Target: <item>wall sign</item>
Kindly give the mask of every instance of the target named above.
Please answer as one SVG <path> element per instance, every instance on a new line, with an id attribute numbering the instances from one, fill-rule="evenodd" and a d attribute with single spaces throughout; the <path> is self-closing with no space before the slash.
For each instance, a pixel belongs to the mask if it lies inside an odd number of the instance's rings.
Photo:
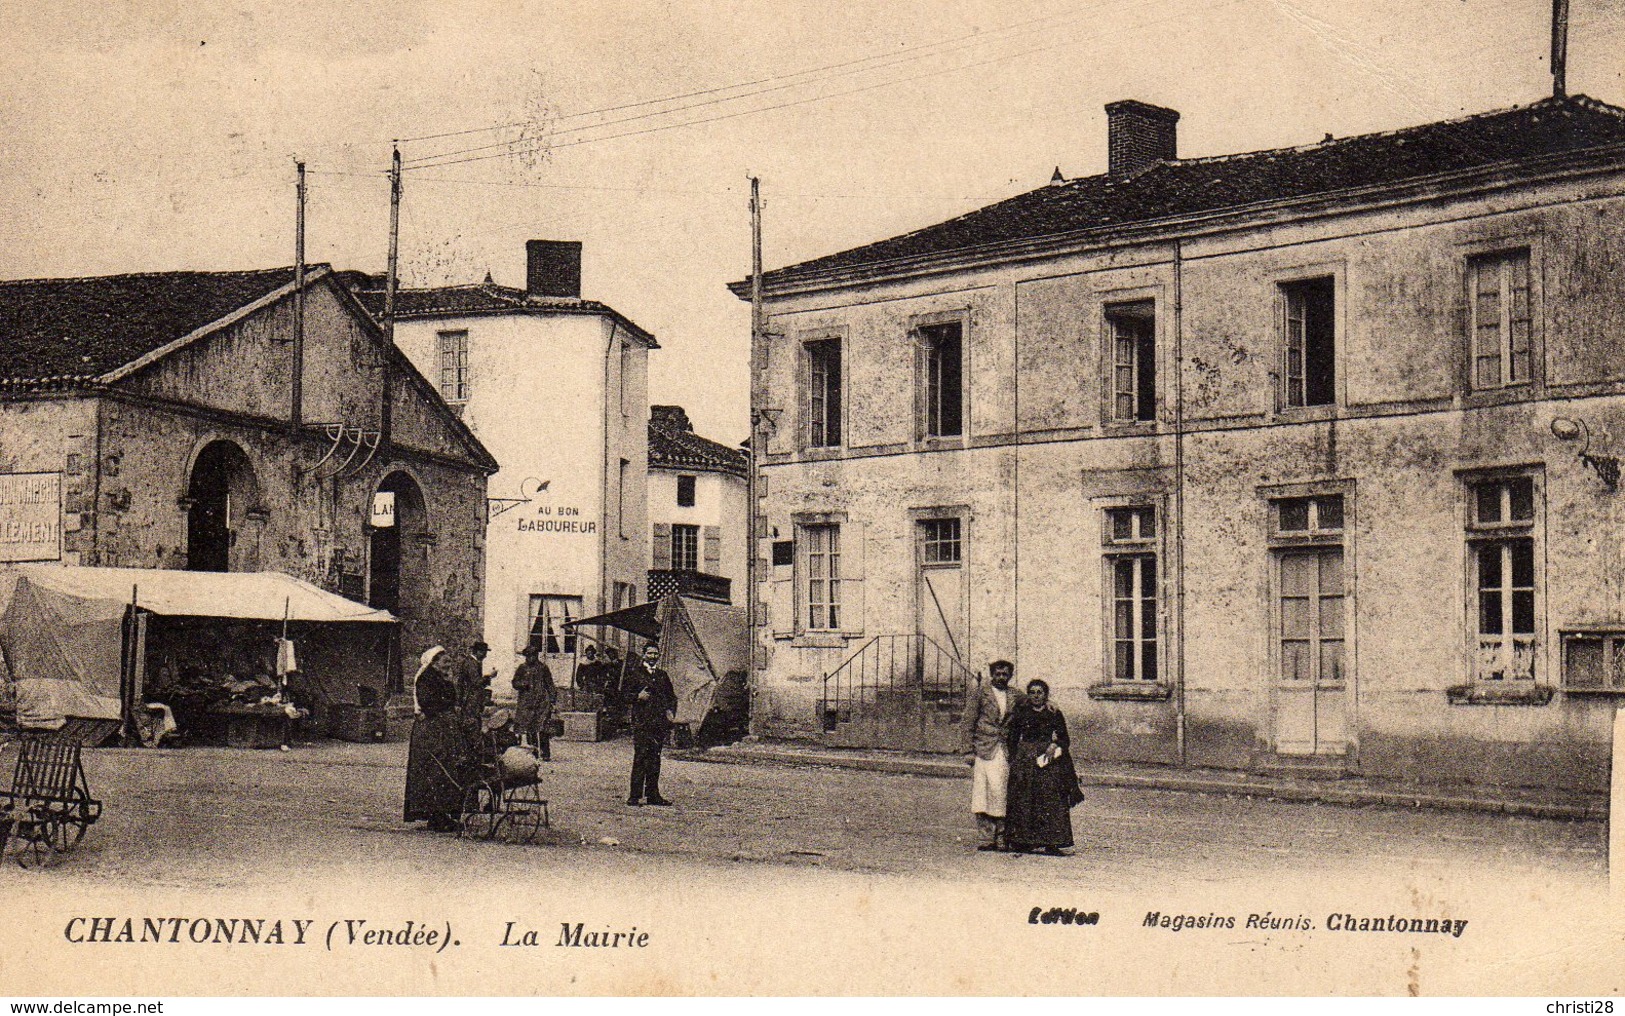
<path id="1" fill-rule="evenodd" d="M 584 535 L 597 533 L 597 520 L 583 518 L 580 507 L 560 504 L 539 506 L 534 510 L 535 518 L 519 518 L 518 532 L 578 534 Z"/>
<path id="2" fill-rule="evenodd" d="M 395 493 L 390 491 L 379 491 L 374 493 L 371 515 L 371 525 L 375 528 L 389 528 L 395 526 Z"/>
<path id="3" fill-rule="evenodd" d="M 60 560 L 62 556 L 61 535 L 61 473 L 19 473 L 0 475 L 0 562 Z"/>

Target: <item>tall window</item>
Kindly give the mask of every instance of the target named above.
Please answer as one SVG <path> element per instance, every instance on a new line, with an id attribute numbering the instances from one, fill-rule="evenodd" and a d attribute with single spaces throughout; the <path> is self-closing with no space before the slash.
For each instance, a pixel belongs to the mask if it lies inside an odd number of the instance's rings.
<path id="1" fill-rule="evenodd" d="M 840 526 L 835 524 L 817 524 L 800 527 L 803 546 L 804 578 L 803 582 L 805 629 L 812 631 L 832 631 L 840 629 Z"/>
<path id="2" fill-rule="evenodd" d="M 439 393 L 446 402 L 457 404 L 467 402 L 469 394 L 468 334 L 466 330 L 442 331 L 437 333 L 437 351 L 439 366 Z"/>
<path id="3" fill-rule="evenodd" d="M 541 645 L 546 655 L 570 655 L 576 651 L 577 636 L 574 629 L 565 629 L 565 624 L 582 616 L 580 596 L 531 595 L 529 599 L 530 641 Z"/>
<path id="4" fill-rule="evenodd" d="M 620 348 L 620 359 L 619 388 L 622 416 L 626 417 L 631 415 L 634 405 L 632 376 L 634 361 L 631 342 L 623 341 Z"/>
<path id="5" fill-rule="evenodd" d="M 623 538 L 627 538 L 629 534 L 627 526 L 628 486 L 631 462 L 623 457 L 619 462 L 617 496 L 617 518 L 618 534 Z"/>
<path id="6" fill-rule="evenodd" d="M 671 528 L 671 568 L 680 571 L 699 571 L 699 563 L 700 531 L 697 525 L 674 524 Z"/>
<path id="7" fill-rule="evenodd" d="M 916 333 L 922 367 L 920 375 L 922 385 L 921 400 L 920 433 L 926 437 L 959 436 L 963 434 L 963 328 L 960 322 L 955 321 L 920 327 Z"/>
<path id="8" fill-rule="evenodd" d="M 841 339 L 831 338 L 805 343 L 804 350 L 806 363 L 803 399 L 804 439 L 807 447 L 836 447 L 842 443 L 842 380 Z"/>
<path id="9" fill-rule="evenodd" d="M 1112 362 L 1111 419 L 1117 422 L 1141 422 L 1154 420 L 1156 415 L 1156 364 L 1154 303 L 1149 301 L 1109 306 L 1106 311 Z"/>
<path id="10" fill-rule="evenodd" d="M 1479 680 L 1533 679 L 1536 641 L 1536 603 L 1538 587 L 1535 559 L 1535 484 L 1530 476 L 1482 480 L 1471 484 L 1467 536 L 1475 597 L 1471 607 L 1476 635 L 1475 677 Z"/>
<path id="11" fill-rule="evenodd" d="M 1344 503 L 1342 495 L 1283 498 L 1272 502 L 1272 542 L 1276 543 L 1278 644 L 1282 681 L 1288 685 L 1309 688 L 1341 685 L 1345 680 L 1345 642 L 1346 594 L 1342 540 L 1344 524 Z"/>
<path id="12" fill-rule="evenodd" d="M 1152 506 L 1137 506 L 1106 509 L 1104 517 L 1105 570 L 1111 593 L 1112 614 L 1109 648 L 1109 665 L 1113 680 L 1121 682 L 1156 681 L 1159 675 L 1158 636 L 1158 582 L 1156 512 Z"/>
<path id="13" fill-rule="evenodd" d="M 1335 283 L 1333 278 L 1325 277 L 1284 283 L 1280 287 L 1283 309 L 1283 404 L 1287 407 L 1303 407 L 1335 403 Z"/>
<path id="14" fill-rule="evenodd" d="M 678 475 L 677 481 L 676 504 L 680 507 L 693 507 L 696 503 L 696 477 L 692 475 Z"/>
<path id="15" fill-rule="evenodd" d="M 1473 371 L 1473 388 L 1490 389 L 1526 383 L 1532 378 L 1530 292 L 1530 256 L 1527 248 L 1473 258 L 1469 262 L 1469 274 Z"/>

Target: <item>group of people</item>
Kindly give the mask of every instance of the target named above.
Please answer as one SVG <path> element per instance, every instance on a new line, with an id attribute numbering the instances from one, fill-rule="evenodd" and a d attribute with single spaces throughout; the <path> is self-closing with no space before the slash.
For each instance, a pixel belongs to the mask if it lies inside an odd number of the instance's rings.
<path id="1" fill-rule="evenodd" d="M 984 836 L 978 850 L 1058 854 L 1074 845 L 1070 812 L 1082 799 L 1064 714 L 1049 701 L 1049 684 L 1034 678 L 1022 692 L 1013 684 L 1014 664 L 1000 659 L 989 665 L 989 677 L 967 706 L 964 723 L 972 768 L 972 809 Z M 455 659 L 440 645 L 424 652 L 414 685 L 418 714 L 411 733 L 404 810 L 405 822 L 424 821 L 435 831 L 457 831 L 465 793 L 479 765 L 479 752 L 500 713 L 489 717 L 490 677 L 483 664 L 490 647 L 477 641 Z M 673 683 L 659 663 L 660 647 L 652 641 L 624 671 L 615 660 L 616 701 L 623 704 L 630 723 L 634 750 L 627 806 L 670 806 L 659 787 L 662 750 L 670 734 L 678 705 Z M 543 760 L 550 759 L 550 736 L 557 691 L 538 645 L 527 646 L 512 681 L 519 700 L 510 722 L 520 742 L 532 746 Z M 607 661 L 595 661 L 588 675 L 600 695 L 606 689 L 598 675 Z"/>
<path id="2" fill-rule="evenodd" d="M 490 676 L 483 663 L 490 646 L 479 640 L 455 657 L 440 645 L 424 652 L 413 684 L 417 714 L 411 733 L 405 792 L 404 821 L 425 821 L 432 831 L 457 832 L 466 789 L 477 777 L 482 749 L 498 730 L 510 729 L 516 741 L 533 747 L 544 761 L 550 759 L 551 726 L 557 691 L 547 666 L 540 661 L 540 647 L 528 645 L 512 679 L 519 701 L 511 716 L 485 714 L 491 701 Z"/>
<path id="3" fill-rule="evenodd" d="M 498 711 L 489 715 L 491 675 L 483 664 L 490 646 L 478 640 L 456 657 L 439 645 L 423 653 L 414 683 L 417 714 L 410 737 L 405 793 L 404 822 L 426 822 L 432 831 L 457 832 L 467 788 L 478 778 L 482 749 L 501 731 L 510 730 L 518 743 L 532 747 L 543 762 L 551 760 L 551 740 L 558 693 L 539 644 L 528 644 L 511 680 L 518 700 L 511 716 Z M 659 667 L 659 644 L 650 642 L 639 659 L 623 670 L 617 657 L 598 661 L 594 652 L 578 671 L 576 680 L 589 682 L 610 708 L 629 714 L 634 749 L 628 806 L 672 804 L 660 792 L 661 751 L 673 726 L 678 701 L 669 675 Z M 611 682 L 615 691 L 614 704 L 605 693 Z"/>
<path id="4" fill-rule="evenodd" d="M 972 808 L 984 836 L 978 850 L 1059 854 L 1073 844 L 1070 810 L 1084 799 L 1072 759 L 1069 735 L 1063 713 L 1049 701 L 1049 685 L 1038 678 L 1027 683 L 1025 695 L 1013 685 L 1014 665 L 1000 659 L 989 665 L 989 680 L 980 686 L 965 713 L 965 728 L 971 751 L 972 779 Z"/>

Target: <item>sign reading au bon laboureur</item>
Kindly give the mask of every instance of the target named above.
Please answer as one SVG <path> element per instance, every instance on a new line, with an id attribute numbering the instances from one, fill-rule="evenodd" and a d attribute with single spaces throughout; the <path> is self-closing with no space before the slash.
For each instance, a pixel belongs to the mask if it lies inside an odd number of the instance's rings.
<path id="1" fill-rule="evenodd" d="M 19 473 L 0 475 L 0 562 L 60 560 L 61 556 L 61 473 Z"/>

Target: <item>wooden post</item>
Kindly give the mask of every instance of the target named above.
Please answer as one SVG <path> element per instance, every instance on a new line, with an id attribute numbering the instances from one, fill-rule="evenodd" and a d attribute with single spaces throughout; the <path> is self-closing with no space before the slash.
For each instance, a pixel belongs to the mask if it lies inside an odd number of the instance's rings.
<path id="1" fill-rule="evenodd" d="M 380 419 L 380 451 L 391 442 L 392 424 L 392 358 L 394 354 L 395 307 L 398 281 L 399 216 L 402 191 L 402 161 L 397 145 L 393 150 L 390 174 L 390 220 L 384 317 L 387 347 L 384 351 L 380 373 L 383 396 Z"/>
<path id="2" fill-rule="evenodd" d="M 304 366 L 305 298 L 304 288 L 305 270 L 306 165 L 299 160 L 296 164 L 297 174 L 297 201 L 295 255 L 294 332 L 292 346 L 292 365 L 290 381 L 291 404 L 290 409 L 290 429 L 297 432 L 302 424 L 302 378 Z"/>
<path id="3" fill-rule="evenodd" d="M 1550 66 L 1553 82 L 1553 96 L 1560 99 L 1566 97 L 1566 58 L 1569 14 L 1569 0 L 1553 0 L 1552 31 Z"/>
<path id="4" fill-rule="evenodd" d="M 759 178 L 751 177 L 750 211 L 752 236 L 751 325 L 749 361 L 749 437 L 747 450 L 746 585 L 747 632 L 748 638 L 747 683 L 752 703 L 756 700 L 758 689 L 758 660 L 761 655 L 760 580 L 759 491 L 758 468 L 761 457 L 762 432 L 760 391 L 765 370 L 765 333 L 762 282 L 761 208 Z"/>
<path id="5" fill-rule="evenodd" d="M 1609 840 L 1609 871 L 1611 888 L 1616 898 L 1625 897 L 1625 708 L 1617 708 L 1613 728 L 1612 770 L 1610 804 L 1608 824 Z"/>

